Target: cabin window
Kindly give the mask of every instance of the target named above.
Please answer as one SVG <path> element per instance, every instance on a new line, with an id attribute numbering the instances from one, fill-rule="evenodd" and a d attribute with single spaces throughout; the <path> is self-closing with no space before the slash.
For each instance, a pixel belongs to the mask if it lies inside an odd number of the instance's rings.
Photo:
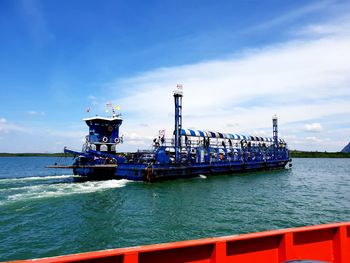
<path id="1" fill-rule="evenodd" d="M 104 144 L 100 146 L 100 151 L 108 151 L 108 149 L 107 145 Z"/>
<path id="2" fill-rule="evenodd" d="M 117 146 L 113 145 L 112 144 L 111 149 L 112 152 L 116 152 L 116 147 Z"/>

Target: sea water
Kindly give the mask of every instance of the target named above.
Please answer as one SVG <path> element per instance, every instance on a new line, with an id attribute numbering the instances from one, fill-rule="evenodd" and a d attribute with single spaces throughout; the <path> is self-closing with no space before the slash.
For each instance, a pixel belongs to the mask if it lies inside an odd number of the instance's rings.
<path id="1" fill-rule="evenodd" d="M 350 220 L 350 159 L 294 159 L 292 169 L 221 176 L 201 176 L 191 179 L 183 179 L 154 183 L 133 182 L 128 180 L 82 181 L 69 170 L 57 170 L 44 168 L 58 160 L 51 157 L 0 157 L 0 261 L 35 258 L 122 247 L 236 234 L 315 224 Z"/>

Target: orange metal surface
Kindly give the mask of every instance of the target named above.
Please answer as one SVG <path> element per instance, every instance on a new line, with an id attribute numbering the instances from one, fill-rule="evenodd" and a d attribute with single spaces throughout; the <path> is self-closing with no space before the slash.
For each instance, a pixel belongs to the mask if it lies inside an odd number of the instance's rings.
<path id="1" fill-rule="evenodd" d="M 77 262 L 90 263 L 156 263 L 160 262 L 179 263 L 242 263 L 240 262 L 278 263 L 290 260 L 307 259 L 338 263 L 350 262 L 350 222 L 338 223 L 270 231 L 232 236 L 160 244 L 108 250 L 33 260 L 13 261 L 19 263 L 61 263 Z"/>

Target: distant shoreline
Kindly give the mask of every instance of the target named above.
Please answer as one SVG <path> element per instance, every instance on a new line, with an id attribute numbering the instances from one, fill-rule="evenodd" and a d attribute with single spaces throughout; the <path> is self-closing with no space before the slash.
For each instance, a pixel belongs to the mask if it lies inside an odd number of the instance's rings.
<path id="1" fill-rule="evenodd" d="M 309 151 L 304 151 L 292 150 L 290 151 L 292 159 L 293 158 L 350 158 L 350 153 L 336 152 L 327 152 Z"/>
<path id="2" fill-rule="evenodd" d="M 59 157 L 72 156 L 74 155 L 62 153 L 0 153 L 0 157 Z"/>
<path id="3" fill-rule="evenodd" d="M 334 152 L 325 152 L 311 151 L 307 151 L 291 150 L 291 157 L 294 158 L 350 158 L 350 153 Z M 74 156 L 70 154 L 60 153 L 0 153 L 0 157 L 65 157 L 65 156 L 69 157 Z"/>

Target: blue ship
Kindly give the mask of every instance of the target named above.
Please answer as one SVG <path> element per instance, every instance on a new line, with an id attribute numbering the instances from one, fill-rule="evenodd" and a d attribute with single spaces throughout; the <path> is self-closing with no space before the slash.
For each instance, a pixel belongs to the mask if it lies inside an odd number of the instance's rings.
<path id="1" fill-rule="evenodd" d="M 124 141 L 120 134 L 119 129 L 123 121 L 121 115 L 113 113 L 112 117 L 93 117 L 84 119 L 89 128 L 89 133 L 86 137 L 86 141 L 81 152 L 65 148 L 64 153 L 74 154 L 74 163 L 70 166 L 51 166 L 55 168 L 72 168 L 74 174 L 94 179 L 125 179 L 152 182 L 165 179 L 187 178 L 206 175 L 233 174 L 250 171 L 276 169 L 284 169 L 291 160 L 287 144 L 284 140 L 278 137 L 278 120 L 275 115 L 272 119 L 272 138 L 200 130 L 184 129 L 182 125 L 182 101 L 183 95 L 182 86 L 178 86 L 173 95 L 175 110 L 174 131 L 171 139 L 161 134 L 154 140 L 152 150 L 129 153 L 118 153 L 117 146 Z"/>

